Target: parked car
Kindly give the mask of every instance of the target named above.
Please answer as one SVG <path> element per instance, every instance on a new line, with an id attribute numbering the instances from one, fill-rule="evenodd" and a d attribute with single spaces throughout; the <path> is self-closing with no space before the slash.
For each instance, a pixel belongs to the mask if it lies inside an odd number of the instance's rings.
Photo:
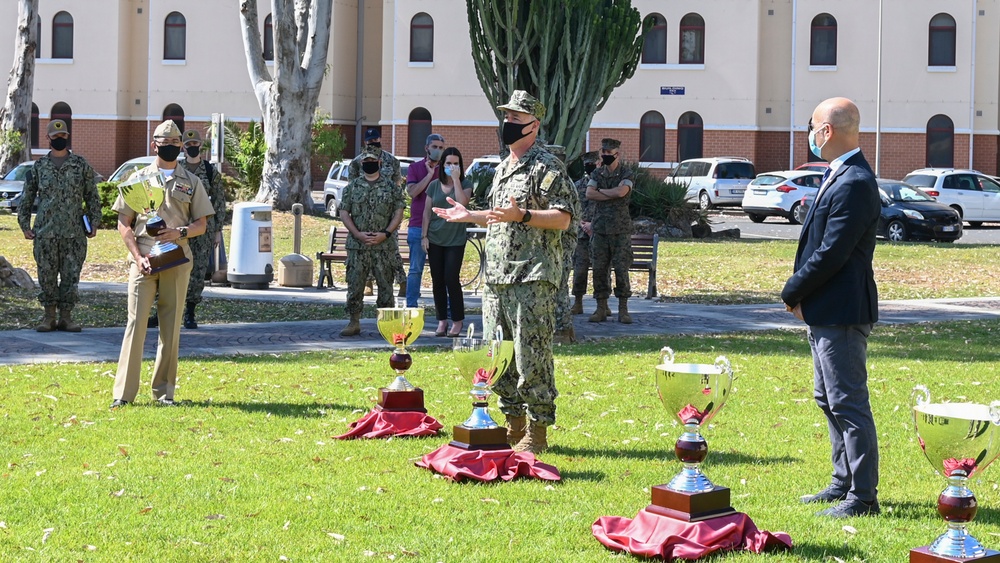
<path id="1" fill-rule="evenodd" d="M 489 170 L 495 170 L 501 161 L 501 157 L 498 155 L 486 155 L 478 158 L 475 158 L 465 171 L 466 176 L 472 176 L 474 172 Z"/>
<path id="2" fill-rule="evenodd" d="M 823 173 L 829 168 L 829 163 L 821 161 L 815 161 L 813 162 L 808 162 L 801 164 L 794 169 L 799 170 L 813 171 Z"/>
<path id="3" fill-rule="evenodd" d="M 121 182 L 130 174 L 135 170 L 148 166 L 154 163 L 157 157 L 154 154 L 149 156 L 144 156 L 131 159 L 120 165 L 108 180 L 110 182 L 117 183 Z M 182 164 L 185 158 L 181 155 L 177 161 Z"/>
<path id="4" fill-rule="evenodd" d="M 962 236 L 962 221 L 957 211 L 946 205 L 935 201 L 928 194 L 916 187 L 898 180 L 878 179 L 881 204 L 881 209 L 876 234 L 894 243 L 913 239 L 932 240 L 943 242 L 953 242 Z M 807 212 L 809 208 L 814 202 L 817 192 L 812 192 L 802 198 L 799 206 Z"/>
<path id="5" fill-rule="evenodd" d="M 927 168 L 913 171 L 902 180 L 921 189 L 939 202 L 948 205 L 959 213 L 963 220 L 973 227 L 980 227 L 984 221 L 1000 221 L 1000 183 L 994 179 L 975 170 L 944 168 Z"/>
<path id="6" fill-rule="evenodd" d="M 742 202 L 742 207 L 752 222 L 761 223 L 769 216 L 778 216 L 786 218 L 791 224 L 799 224 L 805 219 L 805 213 L 799 203 L 806 192 L 818 192 L 823 175 L 819 172 L 804 170 L 792 170 L 760 174 L 747 187 Z"/>
<path id="7" fill-rule="evenodd" d="M 331 217 L 339 217 L 338 206 L 342 199 L 342 193 L 348 182 L 349 172 L 349 165 L 353 159 L 343 159 L 332 164 L 324 183 L 324 202 L 326 210 Z M 409 157 L 396 157 L 400 164 L 400 171 L 404 184 L 406 178 L 409 166 L 420 159 Z"/>
<path id="8" fill-rule="evenodd" d="M 687 185 L 687 199 L 696 201 L 701 209 L 705 210 L 720 206 L 738 206 L 742 204 L 743 196 L 747 186 L 756 175 L 753 163 L 748 159 L 740 157 L 712 157 L 685 160 L 679 164 L 672 175 L 664 181 Z"/>
<path id="9" fill-rule="evenodd" d="M 0 208 L 8 208 L 12 213 L 16 213 L 18 204 L 20 203 L 19 197 L 23 189 L 23 184 L 28 171 L 33 165 L 35 161 L 28 161 L 18 165 L 10 171 L 4 177 L 0 182 Z"/>

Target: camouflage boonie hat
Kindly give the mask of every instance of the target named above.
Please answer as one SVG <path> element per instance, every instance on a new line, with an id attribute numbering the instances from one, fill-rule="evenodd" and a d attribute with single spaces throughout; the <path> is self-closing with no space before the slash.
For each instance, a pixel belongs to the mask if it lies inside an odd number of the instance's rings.
<path id="1" fill-rule="evenodd" d="M 537 99 L 525 91 L 521 90 L 514 90 L 508 103 L 504 105 L 497 106 L 497 109 L 515 111 L 530 114 L 540 120 L 544 117 L 546 109 Z"/>
<path id="2" fill-rule="evenodd" d="M 600 158 L 598 151 L 590 151 L 582 154 L 582 160 L 585 162 L 597 162 Z"/>
<path id="3" fill-rule="evenodd" d="M 202 138 L 200 134 L 197 130 L 192 129 L 184 132 L 182 136 L 182 140 L 185 144 L 189 142 L 196 141 L 200 143 L 202 142 Z"/>
<path id="4" fill-rule="evenodd" d="M 565 147 L 561 145 L 545 145 L 545 148 L 552 154 L 565 163 L 566 158 L 566 154 Z"/>
<path id="5" fill-rule="evenodd" d="M 618 140 L 610 138 L 604 138 L 601 142 L 602 146 L 602 150 L 614 150 L 619 148 L 622 143 Z"/>
<path id="6" fill-rule="evenodd" d="M 59 119 L 55 119 L 50 121 L 47 127 L 47 136 L 51 137 L 56 134 L 62 133 L 69 134 L 68 128 L 66 124 L 63 120 Z"/>
<path id="7" fill-rule="evenodd" d="M 153 138 L 181 138 L 181 132 L 173 120 L 166 120 L 157 126 L 153 134 Z"/>

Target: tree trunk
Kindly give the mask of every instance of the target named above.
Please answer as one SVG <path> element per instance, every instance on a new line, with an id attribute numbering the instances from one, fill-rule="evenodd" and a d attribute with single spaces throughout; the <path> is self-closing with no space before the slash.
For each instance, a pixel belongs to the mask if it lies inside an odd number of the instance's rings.
<path id="1" fill-rule="evenodd" d="M 38 0 L 18 0 L 17 34 L 12 68 L 9 76 L 7 93 L 4 105 L 0 110 L 0 176 L 4 175 L 18 164 L 30 159 L 31 135 L 30 129 L 34 71 L 37 40 L 36 34 L 38 11 Z M 20 143 L 12 143 L 11 131 L 19 135 Z"/>
<path id="2" fill-rule="evenodd" d="M 325 68 L 329 46 L 332 0 L 272 0 L 274 59 L 274 78 L 270 76 L 262 57 L 262 43 L 258 25 L 257 0 L 240 0 L 240 18 L 249 74 L 262 115 L 267 148 L 262 179 L 255 201 L 271 204 L 277 210 L 290 210 L 293 203 L 302 203 L 311 210 L 311 173 L 310 166 L 312 142 L 311 129 Z"/>

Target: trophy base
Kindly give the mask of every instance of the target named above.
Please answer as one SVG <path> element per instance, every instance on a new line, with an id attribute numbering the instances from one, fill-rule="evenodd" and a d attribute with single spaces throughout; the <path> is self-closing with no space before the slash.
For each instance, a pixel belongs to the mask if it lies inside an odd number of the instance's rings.
<path id="1" fill-rule="evenodd" d="M 986 554 L 980 557 L 966 558 L 939 555 L 931 552 L 928 545 L 910 550 L 909 563 L 940 563 L 944 562 L 953 563 L 1000 563 L 1000 552 L 993 550 L 986 550 Z"/>
<path id="2" fill-rule="evenodd" d="M 671 490 L 664 485 L 653 486 L 651 497 L 652 503 L 645 509 L 649 512 L 679 520 L 690 522 L 696 522 L 737 513 L 730 505 L 730 488 L 716 486 L 714 490 L 706 492 L 688 493 Z"/>
<path id="3" fill-rule="evenodd" d="M 170 245 L 173 247 L 156 254 L 148 254 L 147 258 L 150 264 L 150 273 L 154 274 L 190 262 L 186 256 L 182 248 L 176 245 Z"/>
<path id="4" fill-rule="evenodd" d="M 469 428 L 461 425 L 457 425 L 453 427 L 454 440 L 450 441 L 451 446 L 466 450 L 496 450 L 511 449 L 506 441 L 507 429 L 504 427 L 488 428 L 483 429 L 477 428 Z"/>
<path id="5" fill-rule="evenodd" d="M 427 412 L 424 406 L 423 390 L 418 388 L 408 391 L 395 391 L 384 388 L 380 388 L 380 397 L 376 409 L 383 411 L 402 411 Z"/>

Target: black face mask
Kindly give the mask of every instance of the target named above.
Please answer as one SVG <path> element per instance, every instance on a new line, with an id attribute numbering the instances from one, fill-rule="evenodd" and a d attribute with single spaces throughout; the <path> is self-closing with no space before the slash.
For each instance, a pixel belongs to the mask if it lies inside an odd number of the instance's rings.
<path id="1" fill-rule="evenodd" d="M 61 151 L 67 148 L 68 144 L 68 138 L 55 137 L 50 139 L 50 147 L 54 150 Z"/>
<path id="2" fill-rule="evenodd" d="M 597 167 L 596 163 L 590 162 L 584 164 L 584 168 L 586 173 L 589 174 L 593 173 L 596 169 Z"/>
<path id="3" fill-rule="evenodd" d="M 159 158 L 166 162 L 175 162 L 181 151 L 181 146 L 171 145 L 163 145 L 161 146 L 157 146 L 157 154 Z"/>
<path id="4" fill-rule="evenodd" d="M 374 161 L 364 161 L 361 166 L 364 173 L 369 175 L 374 174 L 379 171 L 379 163 Z"/>
<path id="5" fill-rule="evenodd" d="M 602 162 L 605 166 L 609 166 L 614 163 L 618 156 L 614 155 L 602 155 L 601 158 L 602 158 Z"/>
<path id="6" fill-rule="evenodd" d="M 202 147 L 194 146 L 189 146 L 185 148 L 185 150 L 188 156 L 193 158 L 198 156 L 200 153 Z"/>
<path id="7" fill-rule="evenodd" d="M 525 133 L 523 130 L 531 124 L 522 124 L 510 122 L 504 122 L 502 130 L 502 139 L 505 145 L 510 145 L 529 135 L 531 133 Z"/>
<path id="8" fill-rule="evenodd" d="M 381 143 L 380 141 L 378 142 L 368 142 L 367 145 L 371 147 L 381 148 Z"/>

